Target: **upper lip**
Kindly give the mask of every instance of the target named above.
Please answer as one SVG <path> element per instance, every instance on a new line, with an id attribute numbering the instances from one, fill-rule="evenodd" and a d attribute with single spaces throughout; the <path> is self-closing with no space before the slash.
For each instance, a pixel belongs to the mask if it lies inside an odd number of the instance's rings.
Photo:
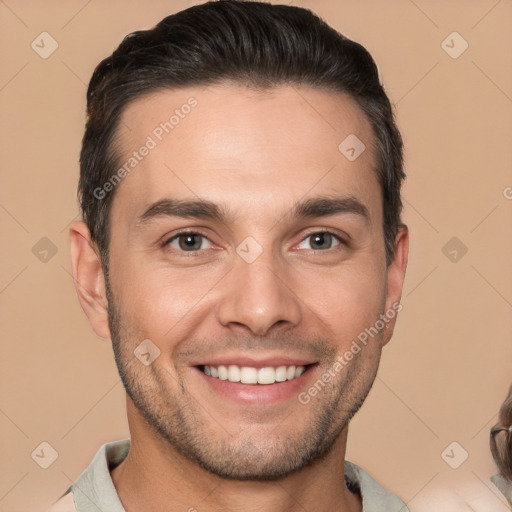
<path id="1" fill-rule="evenodd" d="M 259 368 L 268 367 L 291 366 L 305 366 L 316 363 L 316 361 L 305 358 L 282 355 L 255 355 L 251 356 L 246 354 L 234 354 L 230 355 L 218 355 L 200 360 L 191 362 L 191 366 L 201 366 L 203 365 L 216 367 L 222 365 L 226 366 L 233 365 Z"/>

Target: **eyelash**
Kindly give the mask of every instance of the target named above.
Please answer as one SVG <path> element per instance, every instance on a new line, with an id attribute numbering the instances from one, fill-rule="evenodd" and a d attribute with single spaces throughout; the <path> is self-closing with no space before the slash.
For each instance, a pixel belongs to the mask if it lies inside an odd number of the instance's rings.
<path id="1" fill-rule="evenodd" d="M 200 236 L 206 239 L 211 243 L 212 243 L 208 236 L 198 231 L 193 231 L 186 230 L 178 232 L 171 237 L 166 239 L 161 245 L 164 249 L 168 247 L 170 243 L 181 236 L 186 235 L 195 235 Z M 339 243 L 339 244 L 344 246 L 348 245 L 345 239 L 341 237 L 341 236 L 326 229 L 320 229 L 311 232 L 306 235 L 300 240 L 299 244 L 300 244 L 310 237 L 319 234 L 329 234 L 335 238 Z M 333 250 L 339 246 L 335 246 L 329 249 L 321 250 L 309 249 L 315 252 L 325 252 Z M 178 251 L 184 253 L 199 253 L 204 250 L 199 250 L 197 251 Z"/>

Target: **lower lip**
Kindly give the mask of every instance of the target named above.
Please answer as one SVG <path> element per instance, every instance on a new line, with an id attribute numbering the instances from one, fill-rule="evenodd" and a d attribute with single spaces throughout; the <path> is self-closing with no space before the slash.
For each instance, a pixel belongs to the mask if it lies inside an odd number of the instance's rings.
<path id="1" fill-rule="evenodd" d="M 208 376 L 199 369 L 195 367 L 193 369 L 207 386 L 214 392 L 224 398 L 232 400 L 238 403 L 249 404 L 272 404 L 286 401 L 297 397 L 300 392 L 305 388 L 307 380 L 315 373 L 316 366 L 309 366 L 301 376 L 293 379 L 282 382 L 277 382 L 273 384 L 248 384 L 236 383 Z"/>

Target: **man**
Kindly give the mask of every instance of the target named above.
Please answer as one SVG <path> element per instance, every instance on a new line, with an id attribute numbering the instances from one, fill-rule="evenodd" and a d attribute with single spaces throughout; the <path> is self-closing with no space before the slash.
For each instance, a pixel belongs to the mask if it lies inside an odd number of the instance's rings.
<path id="1" fill-rule="evenodd" d="M 192 7 L 162 20 L 154 29 L 131 34 L 95 71 L 88 88 L 88 119 L 82 148 L 79 190 L 83 219 L 70 228 L 73 273 L 79 300 L 96 334 L 111 341 L 126 394 L 131 439 L 103 445 L 93 461 L 58 504 L 62 510 L 95 511 L 288 511 L 294 509 L 321 512 L 407 512 L 405 504 L 345 457 L 349 421 L 361 406 L 376 376 L 382 347 L 390 340 L 396 320 L 407 261 L 409 233 L 401 221 L 402 141 L 372 58 L 362 46 L 343 37 L 310 12 L 296 7 L 237 1 L 218 1 Z"/>

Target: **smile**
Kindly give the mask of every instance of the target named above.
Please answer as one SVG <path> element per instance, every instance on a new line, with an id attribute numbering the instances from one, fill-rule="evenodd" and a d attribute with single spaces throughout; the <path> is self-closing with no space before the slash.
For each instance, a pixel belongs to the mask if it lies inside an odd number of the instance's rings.
<path id="1" fill-rule="evenodd" d="M 234 383 L 267 385 L 292 380 L 301 376 L 306 369 L 306 366 L 294 366 L 296 365 L 284 366 L 285 365 L 274 367 L 270 366 L 259 368 L 246 366 L 230 365 L 221 365 L 217 366 L 205 365 L 200 368 L 205 375 L 221 380 L 225 380 Z"/>

